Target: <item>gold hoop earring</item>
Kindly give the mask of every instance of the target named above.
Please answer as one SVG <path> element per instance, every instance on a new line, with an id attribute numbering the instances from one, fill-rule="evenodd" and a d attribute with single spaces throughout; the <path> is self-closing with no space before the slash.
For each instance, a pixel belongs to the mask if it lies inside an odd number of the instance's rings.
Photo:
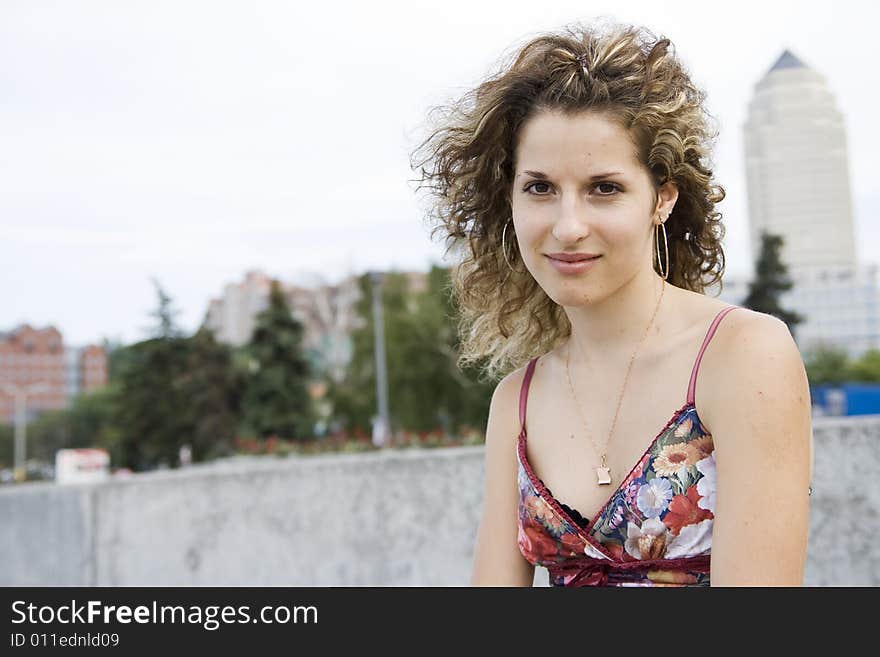
<path id="1" fill-rule="evenodd" d="M 502 239 L 501 248 L 503 256 L 505 260 L 510 271 L 514 273 L 521 274 L 525 272 L 523 271 L 517 270 L 512 267 L 509 259 L 507 253 L 506 246 L 506 231 L 508 224 L 512 223 L 512 218 L 505 223 L 502 234 Z"/>
<path id="2" fill-rule="evenodd" d="M 668 241 L 665 226 L 665 220 L 656 226 L 655 224 L 655 240 L 657 252 L 658 267 L 661 269 L 662 276 L 664 280 L 667 280 L 669 272 L 669 262 Z M 661 265 L 659 243 L 659 231 L 662 226 L 663 232 L 666 268 L 665 273 Z M 668 213 L 665 219 L 668 219 Z"/>

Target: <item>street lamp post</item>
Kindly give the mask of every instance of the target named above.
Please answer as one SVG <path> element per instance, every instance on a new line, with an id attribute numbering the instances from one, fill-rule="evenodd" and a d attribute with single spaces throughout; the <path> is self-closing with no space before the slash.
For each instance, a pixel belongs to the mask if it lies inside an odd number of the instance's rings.
<path id="1" fill-rule="evenodd" d="M 378 432 L 374 429 L 373 444 L 379 446 L 387 445 L 390 434 L 388 402 L 386 361 L 385 352 L 384 322 L 381 299 L 381 292 L 382 274 L 378 272 L 370 272 L 370 279 L 372 286 L 372 311 L 374 330 L 374 349 L 376 365 L 376 379 L 378 406 L 378 415 L 376 419 Z"/>
<path id="2" fill-rule="evenodd" d="M 49 390 L 46 383 L 38 383 L 22 386 L 3 381 L 0 385 L 0 390 L 13 397 L 15 405 L 14 461 L 14 477 L 17 482 L 24 481 L 25 475 L 26 431 L 27 418 L 26 413 L 26 402 L 27 396 Z"/>

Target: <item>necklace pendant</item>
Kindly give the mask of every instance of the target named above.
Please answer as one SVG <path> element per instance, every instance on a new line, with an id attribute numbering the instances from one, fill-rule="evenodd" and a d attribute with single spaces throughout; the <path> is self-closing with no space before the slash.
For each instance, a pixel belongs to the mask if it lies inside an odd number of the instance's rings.
<path id="1" fill-rule="evenodd" d="M 598 484 L 602 485 L 606 485 L 611 484 L 610 468 L 606 467 L 597 467 L 596 470 L 597 480 Z"/>

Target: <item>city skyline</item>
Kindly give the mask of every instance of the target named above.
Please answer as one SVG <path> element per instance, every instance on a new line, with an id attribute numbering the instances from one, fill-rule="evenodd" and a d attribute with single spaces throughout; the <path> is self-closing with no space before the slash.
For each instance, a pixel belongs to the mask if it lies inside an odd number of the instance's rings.
<path id="1" fill-rule="evenodd" d="M 880 264 L 880 200 L 868 163 L 880 139 L 867 123 L 877 92 L 864 83 L 852 61 L 869 61 L 878 49 L 869 32 L 876 10 L 845 1 L 818 13 L 793 2 L 762 6 L 760 24 L 743 7 L 714 9 L 712 26 L 699 3 L 602 5 L 586 15 L 578 2 L 560 3 L 537 16 L 530 3 L 447 4 L 441 13 L 424 13 L 410 5 L 388 3 L 366 8 L 352 4 L 303 17 L 291 7 L 270 3 L 251 4 L 246 14 L 212 3 L 208 24 L 201 3 L 152 3 L 149 11 L 131 6 L 57 5 L 6 2 L 0 9 L 0 77 L 9 91 L 0 112 L 0 142 L 6 151 L 0 194 L 3 239 L 7 253 L 0 291 L 8 302 L 0 309 L 0 332 L 24 324 L 57 327 L 71 344 L 144 339 L 157 301 L 151 278 L 157 278 L 179 308 L 182 328 L 194 331 L 223 286 L 255 268 L 289 282 L 334 282 L 370 268 L 425 271 L 431 262 L 442 264 L 443 245 L 430 242 L 422 198 L 413 191 L 408 156 L 423 134 L 429 108 L 457 97 L 489 74 L 500 56 L 536 33 L 599 16 L 637 23 L 670 37 L 698 85 L 704 88 L 720 131 L 715 153 L 716 177 L 729 194 L 719 207 L 724 215 L 728 277 L 750 274 L 743 134 L 747 105 L 755 86 L 786 49 L 823 77 L 836 98 L 847 133 L 857 259 Z"/>

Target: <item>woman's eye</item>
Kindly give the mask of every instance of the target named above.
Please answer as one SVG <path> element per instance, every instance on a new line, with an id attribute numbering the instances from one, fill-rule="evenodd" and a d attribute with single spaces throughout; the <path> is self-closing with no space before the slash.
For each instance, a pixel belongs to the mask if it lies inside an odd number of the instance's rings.
<path id="1" fill-rule="evenodd" d="M 549 184 L 545 182 L 535 182 L 530 184 L 525 187 L 524 191 L 528 191 L 537 186 L 544 186 L 549 187 Z M 536 195 L 544 195 L 547 193 L 538 191 Z"/>
<path id="2" fill-rule="evenodd" d="M 600 191 L 600 195 L 613 195 L 619 189 L 618 186 L 613 183 L 605 182 L 601 182 L 596 185 L 597 188 L 602 188 L 604 187 L 606 191 Z"/>

